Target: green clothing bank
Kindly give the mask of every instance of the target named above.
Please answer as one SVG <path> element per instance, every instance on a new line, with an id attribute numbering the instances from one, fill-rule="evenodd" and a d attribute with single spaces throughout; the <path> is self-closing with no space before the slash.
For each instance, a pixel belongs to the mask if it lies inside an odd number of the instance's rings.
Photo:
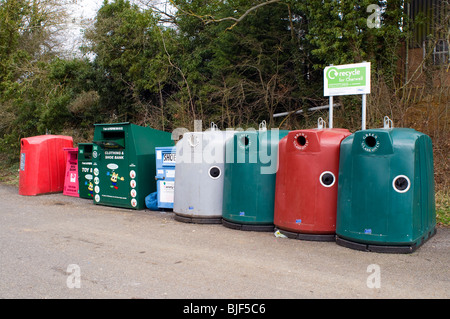
<path id="1" fill-rule="evenodd" d="M 156 170 L 155 147 L 174 146 L 170 133 L 125 122 L 112 124 L 95 124 L 92 156 L 93 162 L 94 191 L 93 195 L 95 204 L 134 209 L 145 209 L 145 196 L 156 191 L 156 184 L 155 180 Z"/>

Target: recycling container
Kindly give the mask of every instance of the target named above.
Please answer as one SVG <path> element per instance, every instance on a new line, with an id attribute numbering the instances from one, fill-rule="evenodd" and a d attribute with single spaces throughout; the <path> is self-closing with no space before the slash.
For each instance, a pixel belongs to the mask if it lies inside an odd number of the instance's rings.
<path id="1" fill-rule="evenodd" d="M 224 183 L 222 221 L 223 225 L 229 228 L 241 230 L 264 231 L 273 231 L 275 188 L 277 164 L 277 157 L 279 140 L 286 136 L 289 131 L 283 130 L 268 130 L 259 128 L 259 130 L 250 130 L 235 133 L 234 138 L 227 142 Z"/>
<path id="2" fill-rule="evenodd" d="M 155 177 L 157 185 L 157 205 L 159 209 L 173 209 L 174 197 L 175 175 L 176 153 L 176 146 L 170 147 L 158 147 L 155 149 L 156 153 L 156 175 Z"/>
<path id="3" fill-rule="evenodd" d="M 63 194 L 68 196 L 79 197 L 79 192 L 78 169 L 78 148 L 63 148 L 67 153 L 66 169 L 65 180 L 64 185 Z"/>
<path id="4" fill-rule="evenodd" d="M 21 138 L 20 164 L 19 175 L 19 195 L 37 195 L 41 194 L 62 192 L 64 188 L 66 159 L 66 153 L 63 148 L 73 148 L 73 140 L 71 136 L 55 135 L 42 135 L 38 136 Z"/>
<path id="5" fill-rule="evenodd" d="M 410 253 L 435 234 L 436 217 L 434 196 L 433 159 L 432 143 L 429 136 L 409 128 L 383 128 L 358 131 L 342 141 L 340 152 L 336 237 L 337 244 L 355 249 L 378 252 Z"/>
<path id="6" fill-rule="evenodd" d="M 279 166 L 276 176 L 274 219 L 274 225 L 280 232 L 290 238 L 306 240 L 329 241 L 335 241 L 337 194 L 338 186 L 337 181 L 339 169 L 339 154 L 341 141 L 351 134 L 347 129 L 331 128 L 317 128 L 292 131 L 279 142 Z"/>
<path id="7" fill-rule="evenodd" d="M 214 224 L 220 224 L 222 219 L 223 184 L 224 178 L 225 145 L 227 140 L 233 137 L 233 132 L 229 131 L 219 131 L 213 122 L 211 130 L 207 130 L 203 132 L 188 132 L 184 134 L 182 139 L 176 144 L 175 189 L 173 211 L 177 221 L 189 223 Z"/>
<path id="8" fill-rule="evenodd" d="M 79 197 L 86 199 L 93 199 L 94 185 L 93 166 L 92 159 L 93 147 L 93 143 L 78 143 L 78 170 L 79 192 Z"/>
<path id="9" fill-rule="evenodd" d="M 92 156 L 93 160 L 94 190 L 94 204 L 134 209 L 145 209 L 145 197 L 156 190 L 156 183 L 154 178 L 156 174 L 155 147 L 174 145 L 170 133 L 147 127 L 140 126 L 126 122 L 127 123 L 101 124 L 95 124 Z"/>

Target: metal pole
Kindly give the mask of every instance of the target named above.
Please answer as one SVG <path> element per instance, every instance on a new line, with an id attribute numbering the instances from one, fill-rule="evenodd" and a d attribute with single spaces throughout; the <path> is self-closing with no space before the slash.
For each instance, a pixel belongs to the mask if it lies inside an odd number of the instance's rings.
<path id="1" fill-rule="evenodd" d="M 330 96 L 329 99 L 329 128 L 333 128 L 333 96 Z"/>
<path id="2" fill-rule="evenodd" d="M 309 108 L 308 107 L 308 111 L 313 111 L 325 109 L 329 108 L 329 105 L 324 105 L 322 106 L 315 107 Z M 292 113 L 293 112 L 283 112 L 281 113 L 277 113 L 273 114 L 273 116 L 274 118 L 284 116 L 286 116 Z M 295 114 L 299 114 L 303 113 L 303 110 L 299 110 L 295 112 Z M 342 104 L 339 103 L 337 103 L 332 106 L 334 107 L 338 107 Z"/>
<path id="3" fill-rule="evenodd" d="M 365 130 L 366 128 L 366 94 L 363 94 L 362 97 L 362 130 Z"/>

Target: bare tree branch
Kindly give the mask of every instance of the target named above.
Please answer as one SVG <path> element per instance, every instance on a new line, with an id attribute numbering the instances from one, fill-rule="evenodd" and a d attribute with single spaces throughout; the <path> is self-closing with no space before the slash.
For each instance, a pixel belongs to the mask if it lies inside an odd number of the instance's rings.
<path id="1" fill-rule="evenodd" d="M 229 20 L 235 21 L 235 23 L 230 27 L 226 30 L 230 30 L 240 22 L 245 19 L 247 15 L 261 7 L 267 5 L 280 2 L 282 0 L 270 0 L 265 2 L 264 2 L 254 6 L 250 8 L 242 15 L 238 18 L 231 17 L 227 17 L 219 19 L 214 19 L 208 20 L 204 23 L 208 24 L 211 23 L 224 21 Z"/>
<path id="2" fill-rule="evenodd" d="M 283 0 L 269 0 L 265 2 L 256 5 L 250 8 L 245 12 L 238 18 L 232 17 L 226 17 L 218 19 L 215 19 L 213 16 L 209 15 L 198 15 L 193 12 L 192 11 L 188 12 L 179 8 L 174 4 L 173 0 L 169 0 L 172 6 L 173 6 L 178 10 L 188 15 L 190 15 L 198 18 L 202 20 L 206 24 L 214 23 L 219 22 L 230 20 L 236 22 L 231 26 L 229 27 L 225 30 L 230 30 L 236 26 L 237 24 L 243 20 L 252 12 L 263 6 L 281 2 Z"/>
<path id="3" fill-rule="evenodd" d="M 169 64 L 174 68 L 179 71 L 184 81 L 185 82 L 189 97 L 189 102 L 191 107 L 192 113 L 194 119 L 196 118 L 193 100 L 189 84 L 186 78 L 184 72 L 181 70 L 182 69 L 172 62 L 171 57 L 166 47 L 166 46 L 163 33 L 161 29 L 159 27 L 159 29 L 161 36 L 163 47 L 168 59 Z"/>

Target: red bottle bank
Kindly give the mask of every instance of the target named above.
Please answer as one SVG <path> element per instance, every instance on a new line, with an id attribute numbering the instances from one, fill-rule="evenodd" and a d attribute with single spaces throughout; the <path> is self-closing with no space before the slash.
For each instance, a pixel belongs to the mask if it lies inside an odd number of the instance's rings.
<path id="1" fill-rule="evenodd" d="M 336 128 L 318 128 L 292 131 L 279 142 L 279 165 L 276 177 L 274 219 L 275 228 L 288 237 L 306 240 L 335 241 L 338 182 L 340 146 L 342 140 L 351 134 L 348 130 Z"/>
<path id="2" fill-rule="evenodd" d="M 42 135 L 21 139 L 20 167 L 19 174 L 19 195 L 36 195 L 48 193 L 62 192 L 64 187 L 66 160 L 67 155 L 63 148 L 73 148 L 73 140 L 71 136 L 53 135 Z"/>

